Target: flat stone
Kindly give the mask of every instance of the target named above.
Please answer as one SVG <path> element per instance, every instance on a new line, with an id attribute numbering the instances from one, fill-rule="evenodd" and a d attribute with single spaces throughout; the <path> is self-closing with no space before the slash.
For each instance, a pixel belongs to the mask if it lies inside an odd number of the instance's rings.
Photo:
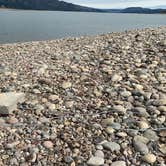
<path id="1" fill-rule="evenodd" d="M 93 166 L 97 166 L 104 165 L 104 159 L 100 157 L 93 156 L 88 160 L 87 164 Z"/>
<path id="2" fill-rule="evenodd" d="M 120 145 L 115 142 L 106 142 L 102 144 L 104 148 L 113 152 L 114 151 L 119 151 L 120 149 Z"/>
<path id="3" fill-rule="evenodd" d="M 24 93 L 9 92 L 7 93 L 1 93 L 0 96 L 0 115 L 7 115 L 12 114 L 13 111 L 17 108 L 17 104 L 20 103 L 24 102 L 25 98 L 24 100 L 25 96 Z"/>
<path id="4" fill-rule="evenodd" d="M 156 132 L 152 131 L 154 130 L 149 129 L 145 131 L 143 135 L 145 136 L 143 137 L 145 137 L 152 141 L 158 141 L 159 137 L 157 136 Z"/>
<path id="5" fill-rule="evenodd" d="M 125 161 L 116 161 L 112 163 L 111 166 L 126 166 L 126 165 Z"/>

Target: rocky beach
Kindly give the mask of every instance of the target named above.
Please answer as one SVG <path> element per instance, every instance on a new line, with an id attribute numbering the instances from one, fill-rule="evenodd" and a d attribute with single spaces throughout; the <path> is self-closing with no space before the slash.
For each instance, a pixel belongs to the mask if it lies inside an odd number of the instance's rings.
<path id="1" fill-rule="evenodd" d="M 0 166 L 54 166 L 136 166 L 148 166 L 152 165 L 161 166 L 165 166 L 166 148 L 166 27 L 160 27 L 158 28 L 151 28 L 99 35 L 98 36 L 60 39 L 52 41 L 42 41 L 22 43 L 6 44 L 0 45 Z"/>

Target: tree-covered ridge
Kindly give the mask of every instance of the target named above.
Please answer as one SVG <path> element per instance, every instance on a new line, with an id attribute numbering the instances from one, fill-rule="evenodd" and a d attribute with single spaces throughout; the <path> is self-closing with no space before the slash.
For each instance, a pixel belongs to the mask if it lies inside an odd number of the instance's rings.
<path id="1" fill-rule="evenodd" d="M 65 1 L 53 0 L 0 0 L 0 6 L 4 8 L 22 9 L 24 9 L 29 10 L 27 9 L 36 10 L 50 10 L 67 11 L 82 11 L 93 12 L 100 11 L 99 9 L 95 9 L 81 6 L 70 3 L 64 2 Z"/>

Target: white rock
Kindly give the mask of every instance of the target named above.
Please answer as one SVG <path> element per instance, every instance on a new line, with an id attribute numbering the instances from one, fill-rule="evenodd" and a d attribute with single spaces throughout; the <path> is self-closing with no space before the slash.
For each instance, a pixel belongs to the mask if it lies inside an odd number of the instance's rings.
<path id="1" fill-rule="evenodd" d="M 7 115 L 12 114 L 13 110 L 15 110 L 17 108 L 17 104 L 22 102 L 26 99 L 24 99 L 25 97 L 24 93 L 9 92 L 7 93 L 1 93 L 0 96 L 0 115 Z"/>

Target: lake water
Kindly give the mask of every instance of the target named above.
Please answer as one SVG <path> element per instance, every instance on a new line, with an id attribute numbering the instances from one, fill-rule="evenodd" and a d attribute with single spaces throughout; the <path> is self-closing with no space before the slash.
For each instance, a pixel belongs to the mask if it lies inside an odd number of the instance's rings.
<path id="1" fill-rule="evenodd" d="M 11 10 L 0 10 L 0 43 L 6 43 L 27 41 L 40 40 L 46 40 L 73 36 L 88 35 L 102 34 L 102 33 L 122 31 L 130 29 L 142 28 L 147 27 L 156 27 L 166 25 L 166 15 L 162 15 L 158 14 L 154 15 L 136 14 L 121 14 L 99 13 L 70 12 L 46 11 L 33 11 Z"/>

